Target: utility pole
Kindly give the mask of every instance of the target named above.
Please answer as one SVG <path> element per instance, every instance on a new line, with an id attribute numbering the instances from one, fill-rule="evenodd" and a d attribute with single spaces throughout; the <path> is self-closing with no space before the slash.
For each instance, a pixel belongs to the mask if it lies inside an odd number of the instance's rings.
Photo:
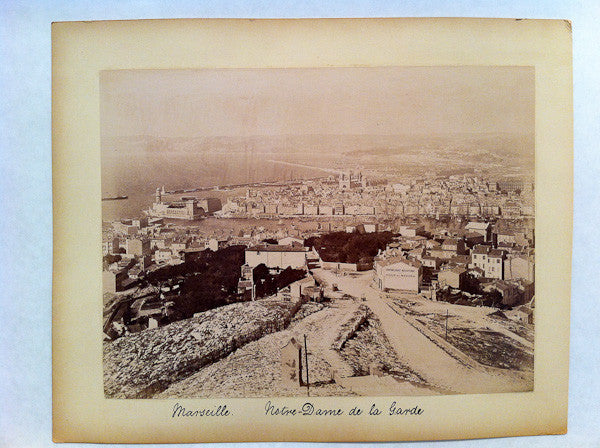
<path id="1" fill-rule="evenodd" d="M 310 396 L 310 392 L 309 394 L 310 389 L 309 376 L 308 361 L 307 342 L 307 338 L 305 333 L 304 335 L 304 339 L 305 357 L 306 375 L 307 395 L 308 396 Z"/>
<path id="2" fill-rule="evenodd" d="M 448 330 L 448 311 L 447 309 L 446 319 L 445 334 L 445 338 L 447 342 Z"/>

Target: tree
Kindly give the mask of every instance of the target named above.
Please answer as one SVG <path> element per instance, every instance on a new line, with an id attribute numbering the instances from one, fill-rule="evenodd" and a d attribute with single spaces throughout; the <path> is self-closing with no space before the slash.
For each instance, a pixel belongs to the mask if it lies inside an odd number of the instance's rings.
<path id="1" fill-rule="evenodd" d="M 292 283 L 305 277 L 305 271 L 297 269 L 293 269 L 290 267 L 288 267 L 284 270 L 277 276 L 276 281 L 277 288 L 280 289 L 284 288 Z"/>
<path id="2" fill-rule="evenodd" d="M 483 302 L 485 306 L 500 308 L 506 308 L 502 303 L 502 294 L 496 290 L 492 290 L 494 291 L 483 293 Z"/>
<path id="3" fill-rule="evenodd" d="M 122 257 L 121 255 L 117 254 L 108 254 L 103 257 L 103 261 L 108 265 L 121 261 Z"/>
<path id="4" fill-rule="evenodd" d="M 367 258 L 372 259 L 380 249 L 384 249 L 392 240 L 393 236 L 391 232 L 379 232 L 362 234 L 360 233 L 333 232 L 319 237 L 312 237 L 305 240 L 305 245 L 314 247 L 319 253 L 322 259 L 326 261 L 337 262 L 357 263 L 362 258 Z"/>
<path id="5" fill-rule="evenodd" d="M 240 274 L 240 269 L 244 261 L 245 246 L 230 246 L 215 252 L 205 251 L 194 254 L 187 262 L 177 265 L 164 267 L 149 274 L 146 281 L 156 286 L 171 279 L 179 277 L 183 279 L 180 290 L 181 294 L 173 298 L 175 309 L 185 317 L 190 317 L 194 314 L 231 303 L 237 300 L 237 284 Z"/>
<path id="6" fill-rule="evenodd" d="M 254 283 L 258 283 L 259 281 L 267 279 L 270 275 L 269 270 L 265 264 L 263 263 L 262 263 L 258 265 L 253 269 L 253 279 Z"/>
<path id="7" fill-rule="evenodd" d="M 465 281 L 463 290 L 471 294 L 481 294 L 481 289 L 479 281 L 475 276 L 469 273 L 465 276 Z"/>

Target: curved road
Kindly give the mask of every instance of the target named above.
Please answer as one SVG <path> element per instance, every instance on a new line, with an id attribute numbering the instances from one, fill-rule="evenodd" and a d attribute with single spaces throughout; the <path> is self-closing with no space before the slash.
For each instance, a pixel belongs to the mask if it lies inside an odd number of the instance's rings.
<path id="1" fill-rule="evenodd" d="M 470 365 L 466 365 L 460 362 L 430 340 L 403 318 L 401 313 L 394 312 L 376 290 L 370 287 L 371 273 L 364 274 L 357 277 L 345 276 L 338 277 L 331 273 L 323 271 L 322 276 L 333 283 L 337 283 L 339 289 L 356 297 L 366 296 L 366 304 L 378 318 L 389 341 L 402 361 L 417 373 L 431 385 L 457 393 L 485 393 L 525 391 L 530 389 L 530 382 L 519 372 L 489 368 L 474 362 Z"/>

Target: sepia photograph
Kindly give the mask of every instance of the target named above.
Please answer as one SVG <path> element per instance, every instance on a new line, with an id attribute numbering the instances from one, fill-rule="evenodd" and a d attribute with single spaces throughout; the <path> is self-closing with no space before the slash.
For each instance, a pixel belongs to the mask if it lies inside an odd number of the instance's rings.
<path id="1" fill-rule="evenodd" d="M 119 399 L 407 396 L 525 392 L 534 391 L 535 277 L 535 73 L 534 66 L 433 66 L 112 70 L 99 72 L 102 235 L 102 330 L 102 367 L 104 398 Z"/>

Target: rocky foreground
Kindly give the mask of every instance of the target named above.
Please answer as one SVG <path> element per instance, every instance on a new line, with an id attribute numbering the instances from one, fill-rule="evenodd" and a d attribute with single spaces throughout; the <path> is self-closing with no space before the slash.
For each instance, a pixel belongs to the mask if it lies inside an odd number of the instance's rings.
<path id="1" fill-rule="evenodd" d="M 110 342 L 105 342 L 103 347 L 104 381 L 105 396 L 109 398 L 149 398 L 164 390 L 172 383 L 188 377 L 202 367 L 224 357 L 250 342 L 287 327 L 299 307 L 297 303 L 273 301 L 237 303 L 205 312 L 193 318 L 180 321 L 152 330 L 148 330 Z"/>
<path id="2" fill-rule="evenodd" d="M 290 396 L 386 396 L 529 391 L 533 389 L 533 327 L 505 317 L 500 318 L 487 309 L 461 306 L 423 300 L 382 297 L 367 288 L 366 299 L 340 299 L 322 303 L 282 302 L 274 298 L 224 306 L 154 330 L 148 330 L 104 344 L 104 374 L 105 396 L 111 398 L 220 398 Z M 303 345 L 306 337 L 310 388 L 282 381 L 282 349 L 293 338 Z M 365 290 L 368 277 L 361 276 L 356 278 L 337 278 L 340 288 Z"/>
<path id="3" fill-rule="evenodd" d="M 203 367 L 191 376 L 173 384 L 155 398 L 228 398 L 286 396 L 332 396 L 381 395 L 385 391 L 390 395 L 397 395 L 400 390 L 412 394 L 434 394 L 424 383 L 418 388 L 412 384 L 420 382 L 419 378 L 396 358 L 384 335 L 380 330 L 378 321 L 359 301 L 341 300 L 324 304 L 308 303 L 302 306 L 287 329 L 269 334 L 244 346 L 219 361 Z M 308 360 L 310 389 L 282 382 L 280 360 L 282 347 L 293 337 L 302 342 L 307 335 Z M 378 378 L 368 375 L 370 363 L 377 363 L 390 375 L 385 378 Z M 385 379 L 389 380 L 383 389 L 380 381 Z"/>

